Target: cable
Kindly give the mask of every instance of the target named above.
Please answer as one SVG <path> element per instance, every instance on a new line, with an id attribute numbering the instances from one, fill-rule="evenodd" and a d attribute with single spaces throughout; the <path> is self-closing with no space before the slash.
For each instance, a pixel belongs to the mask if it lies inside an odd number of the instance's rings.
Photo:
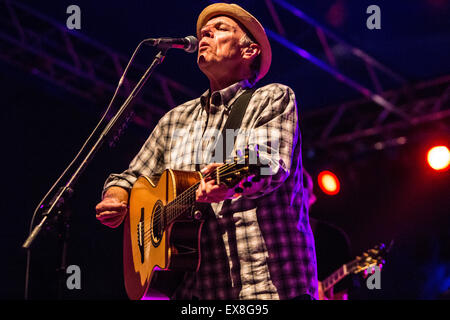
<path id="1" fill-rule="evenodd" d="M 43 204 L 69 170 L 78 159 L 83 152 L 86 147 L 103 122 L 110 110 L 119 90 L 123 83 L 125 77 L 131 64 L 135 57 L 135 56 L 139 49 L 146 40 L 142 40 L 138 45 L 134 51 L 121 77 L 114 93 L 106 110 L 92 132 L 86 140 L 82 146 L 80 150 L 75 157 L 66 168 L 42 199 L 34 210 L 30 224 L 29 233 L 30 234 L 32 233 L 36 216 L 39 209 L 43 208 Z M 31 262 L 31 248 L 28 248 L 27 251 L 26 273 L 25 280 L 25 292 L 24 296 L 25 300 L 28 300 L 29 286 L 30 264 Z"/>

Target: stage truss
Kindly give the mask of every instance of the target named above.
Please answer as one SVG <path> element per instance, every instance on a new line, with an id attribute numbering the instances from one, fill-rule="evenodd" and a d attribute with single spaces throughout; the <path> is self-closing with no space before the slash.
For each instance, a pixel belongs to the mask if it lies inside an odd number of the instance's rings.
<path id="1" fill-rule="evenodd" d="M 412 132 L 428 126 L 448 128 L 450 113 L 450 75 L 414 84 L 408 83 L 403 77 L 358 48 L 351 45 L 291 4 L 283 0 L 265 0 L 266 7 L 272 19 L 276 31 L 266 28 L 270 38 L 330 74 L 335 79 L 360 93 L 363 98 L 333 106 L 324 107 L 301 115 L 304 154 L 309 158 L 335 156 L 341 154 L 346 158 L 352 151 L 377 150 L 407 143 Z M 9 0 L 0 0 L 0 58 L 9 63 L 46 80 L 96 104 L 107 103 L 112 96 L 128 58 L 78 32 L 68 30 L 65 26 L 18 2 Z M 134 123 L 146 128 L 153 127 L 162 115 L 177 104 L 196 97 L 198 93 L 173 79 L 155 72 L 153 82 L 139 96 L 134 104 Z M 303 48 L 309 44 L 302 41 L 302 47 L 296 44 L 296 39 L 288 39 L 289 30 L 284 27 L 279 16 L 279 10 L 284 10 L 295 17 L 302 25 L 301 30 L 308 30 L 313 35 L 316 46 L 310 50 Z M 137 79 L 144 71 L 144 66 L 134 65 L 127 79 Z M 126 80 L 119 96 L 124 98 L 133 84 Z M 365 70 L 366 79 L 361 79 L 361 70 Z M 339 60 L 346 60 L 345 65 Z M 356 69 L 359 74 L 352 74 Z"/>

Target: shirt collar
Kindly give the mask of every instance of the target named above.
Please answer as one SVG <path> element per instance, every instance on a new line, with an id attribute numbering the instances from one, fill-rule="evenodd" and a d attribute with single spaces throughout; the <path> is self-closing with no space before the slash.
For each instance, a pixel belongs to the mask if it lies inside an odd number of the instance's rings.
<path id="1" fill-rule="evenodd" d="M 242 80 L 231 85 L 223 89 L 216 91 L 212 92 L 210 110 L 208 110 L 208 99 L 210 95 L 210 89 L 206 90 L 200 97 L 200 102 L 202 106 L 207 112 L 209 111 L 214 112 L 218 110 L 223 107 L 229 112 L 233 103 L 240 94 L 246 89 L 252 87 L 251 83 L 247 80 Z"/>

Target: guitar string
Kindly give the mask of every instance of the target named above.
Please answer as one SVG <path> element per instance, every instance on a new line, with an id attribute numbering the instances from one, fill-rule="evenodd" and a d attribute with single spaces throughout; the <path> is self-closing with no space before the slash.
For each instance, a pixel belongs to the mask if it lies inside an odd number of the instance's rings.
<path id="1" fill-rule="evenodd" d="M 174 216 L 182 214 L 191 204 L 191 198 L 190 198 L 193 194 L 188 192 L 188 194 L 183 196 L 179 199 L 177 199 L 177 203 L 173 202 L 170 202 L 171 206 L 167 205 L 165 206 L 169 208 L 169 210 L 166 210 L 166 214 L 169 218 L 170 221 Z M 161 214 L 160 216 L 161 211 L 159 206 L 159 210 L 153 215 L 157 217 L 155 219 L 155 223 L 159 223 Z M 223 177 L 225 177 L 239 171 L 240 170 L 236 170 L 223 175 Z M 184 210 L 180 213 L 176 214 L 180 207 Z M 195 187 L 199 186 L 197 182 L 194 186 Z M 196 187 L 191 190 L 196 192 Z M 187 203 L 186 200 L 190 200 Z M 186 206 L 188 207 L 186 208 L 182 208 Z"/>
<path id="2" fill-rule="evenodd" d="M 191 201 L 192 192 L 196 192 L 199 184 L 199 182 L 197 182 L 187 190 L 185 190 L 189 192 L 184 192 L 178 197 L 165 206 L 169 210 L 166 210 L 166 215 L 172 217 L 173 215 L 180 206 L 182 207 L 186 205 L 190 205 L 190 203 L 186 203 L 186 200 Z M 240 171 L 242 169 L 237 169 L 239 170 L 232 171 L 222 175 L 222 178 Z M 188 190 L 191 189 L 193 190 Z"/>
<path id="3" fill-rule="evenodd" d="M 181 194 L 173 200 L 166 205 L 165 207 L 173 206 L 175 202 L 183 202 L 184 201 L 191 196 L 190 192 L 197 188 L 200 182 L 198 182 L 193 185 L 187 189 Z M 222 166 L 217 170 L 219 173 L 229 169 L 231 167 L 235 165 L 236 164 L 226 164 Z M 216 174 L 215 171 L 204 176 L 203 178 L 209 178 L 213 173 Z M 225 167 L 227 168 L 222 168 Z"/>
<path id="4" fill-rule="evenodd" d="M 197 182 L 186 190 L 176 198 L 167 204 L 166 208 L 169 207 L 169 208 L 169 211 L 166 211 L 166 215 L 173 217 L 174 212 L 177 208 L 171 208 L 170 205 L 174 206 L 175 200 L 182 206 L 186 201 L 188 199 L 193 195 L 191 191 L 196 191 L 200 182 Z M 224 172 L 237 165 L 237 163 L 228 163 L 230 164 L 225 164 L 218 168 L 214 171 L 204 176 L 203 178 L 209 178 L 213 174 Z M 159 209 L 159 213 L 153 224 L 154 225 L 160 223 L 161 215 Z M 144 233 L 145 236 L 153 231 L 151 226 L 150 230 L 149 230 Z M 180 215 L 188 208 L 186 208 L 178 215 Z M 144 226 L 145 229 L 145 223 Z"/>
<path id="5" fill-rule="evenodd" d="M 180 199 L 176 198 L 165 206 L 168 207 L 171 203 L 172 205 L 167 212 L 166 210 L 166 216 L 169 216 L 169 220 L 173 218 L 174 216 L 178 216 L 184 213 L 192 205 L 185 202 L 191 195 L 192 191 L 196 191 L 199 184 L 198 182 L 192 186 L 180 195 Z M 153 231 L 154 224 L 159 225 L 162 214 L 159 207 L 159 211 L 152 216 L 156 216 L 153 223 L 149 223 L 153 225 L 148 230 L 144 232 L 144 241 L 148 241 L 148 240 L 151 235 Z M 227 168 L 220 167 L 219 173 L 227 170 L 232 167 L 236 166 L 236 164 L 230 164 L 228 165 L 224 165 L 223 167 L 227 166 Z M 234 174 L 242 169 L 238 169 L 227 173 L 222 176 L 223 177 Z M 182 206 L 182 211 L 177 214 L 177 210 Z M 175 200 L 179 202 L 174 208 L 173 206 Z M 209 174 L 204 177 L 205 179 L 211 175 Z M 145 229 L 145 223 L 144 226 Z"/>
<path id="6" fill-rule="evenodd" d="M 174 216 L 183 214 L 190 206 L 190 204 L 184 202 L 182 203 L 177 205 L 177 207 L 172 208 L 171 207 L 169 211 L 166 211 L 166 215 L 170 215 L 170 220 Z M 149 222 L 152 224 L 152 225 L 148 231 L 144 232 L 144 240 L 148 240 L 148 236 L 153 232 L 153 225 L 157 225 L 161 222 L 160 221 L 162 215 L 160 211 L 159 209 L 157 217 L 154 219 L 154 223 Z M 233 174 L 239 171 L 240 169 L 233 171 L 223 175 L 224 178 L 228 175 Z M 181 206 L 182 207 L 185 206 L 180 213 L 176 214 L 176 210 Z M 199 183 L 195 183 L 191 188 L 194 186 L 198 186 Z M 184 196 L 183 200 L 186 201 L 188 197 Z M 190 191 L 196 191 L 196 188 L 195 188 Z M 172 203 L 173 203 L 173 201 L 167 205 L 165 206 L 167 206 Z M 187 192 L 190 188 L 186 190 Z M 145 229 L 145 225 L 144 223 L 144 227 Z M 193 194 L 189 195 L 192 196 Z M 154 216 L 156 215 L 155 213 Z"/>
<path id="7" fill-rule="evenodd" d="M 169 216 L 169 220 L 175 220 L 177 216 L 179 216 L 185 212 L 185 211 L 191 207 L 192 203 L 185 203 L 186 200 L 190 198 L 193 194 L 189 192 L 196 191 L 198 186 L 199 182 L 198 182 L 186 190 L 178 197 L 165 206 L 168 207 L 170 203 L 172 205 L 166 213 L 166 217 Z M 148 241 L 149 235 L 150 237 L 153 231 L 153 227 L 155 224 L 159 225 L 161 217 L 160 210 L 158 210 L 158 214 L 154 214 L 154 216 L 157 215 L 152 224 L 150 220 L 150 222 L 152 225 L 148 231 L 144 232 L 144 241 Z M 220 167 L 213 172 L 203 177 L 205 178 L 209 177 L 212 173 L 223 172 L 230 169 L 238 164 L 236 161 L 235 163 L 225 164 Z M 224 174 L 223 177 L 233 174 L 240 171 L 240 169 Z M 181 209 L 183 210 L 177 214 L 177 211 L 181 205 L 181 207 L 185 206 L 186 207 Z M 177 201 L 182 203 L 177 204 L 173 203 Z M 144 230 L 146 227 L 144 222 L 144 224 Z M 175 204 L 175 207 L 172 206 Z"/>

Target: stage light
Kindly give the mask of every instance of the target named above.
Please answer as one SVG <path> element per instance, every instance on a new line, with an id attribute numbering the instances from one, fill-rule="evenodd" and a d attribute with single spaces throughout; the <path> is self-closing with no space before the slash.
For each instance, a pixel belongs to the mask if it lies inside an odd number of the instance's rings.
<path id="1" fill-rule="evenodd" d="M 449 149 L 445 146 L 435 146 L 428 151 L 427 158 L 428 163 L 431 168 L 438 171 L 447 169 L 450 163 L 450 153 Z"/>
<path id="2" fill-rule="evenodd" d="M 321 172 L 320 173 L 318 177 L 318 182 L 319 186 L 324 193 L 328 195 L 336 195 L 340 190 L 340 183 L 337 177 L 334 173 L 331 172 L 326 170 Z"/>

